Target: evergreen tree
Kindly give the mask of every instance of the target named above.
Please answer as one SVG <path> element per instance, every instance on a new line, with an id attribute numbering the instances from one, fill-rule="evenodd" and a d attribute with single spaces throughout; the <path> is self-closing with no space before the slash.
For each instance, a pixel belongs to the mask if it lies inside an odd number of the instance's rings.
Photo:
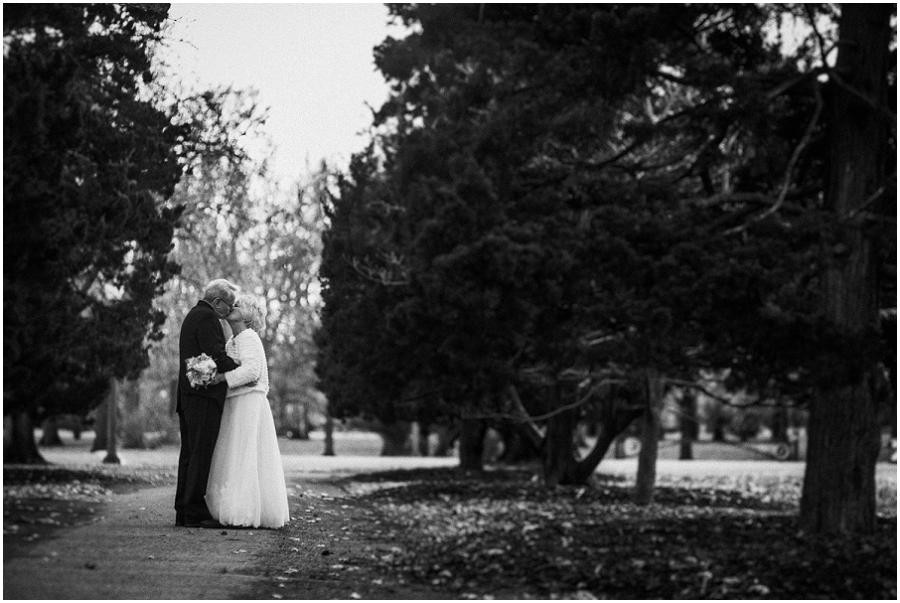
<path id="1" fill-rule="evenodd" d="M 156 338 L 164 316 L 152 306 L 153 298 L 178 268 L 167 258 L 180 209 L 166 204 L 181 174 L 177 149 L 188 141 L 187 130 L 172 123 L 170 114 L 152 103 L 146 84 L 152 81 L 149 48 L 157 39 L 168 10 L 165 5 L 80 5 L 20 4 L 4 5 L 4 415 L 14 426 L 5 461 L 40 461 L 31 432 L 31 420 L 62 412 L 83 413 L 102 399 L 110 377 L 134 376 L 147 362 L 147 339 Z"/>
<path id="2" fill-rule="evenodd" d="M 324 206 L 329 226 L 323 237 L 323 253 L 319 276 L 322 286 L 321 328 L 316 333 L 318 356 L 316 371 L 321 389 L 328 394 L 329 414 L 336 418 L 359 416 L 389 424 L 401 418 L 409 419 L 411 414 L 395 404 L 403 397 L 408 375 L 414 374 L 413 362 L 405 367 L 397 349 L 411 344 L 401 331 L 392 330 L 387 312 L 401 289 L 407 285 L 402 267 L 391 263 L 393 229 L 396 219 L 391 207 L 383 201 L 383 184 L 377 173 L 377 161 L 370 151 L 358 154 L 352 159 L 348 173 L 337 178 L 338 195 Z"/>
<path id="3" fill-rule="evenodd" d="M 326 300 L 356 329 L 343 332 L 340 344 L 324 321 L 324 340 L 357 352 L 340 365 L 347 378 L 325 386 L 330 398 L 349 391 L 343 383 L 358 380 L 356 391 L 386 392 L 379 400 L 395 403 L 404 387 L 426 382 L 458 417 L 518 416 L 544 445 L 547 482 L 586 480 L 604 452 L 602 446 L 576 462 L 571 437 L 577 420 L 594 405 L 621 411 L 607 416 L 603 441 L 641 410 L 650 417 L 669 383 L 685 384 L 702 369 L 729 369 L 729 385 L 758 389 L 772 385 L 806 392 L 827 378 L 838 351 L 853 342 L 828 322 L 820 281 L 828 261 L 821 251 L 843 228 L 823 199 L 828 175 L 826 123 L 837 118 L 826 111 L 834 76 L 820 52 L 834 32 L 813 30 L 792 49 L 777 36 L 782 20 L 835 21 L 829 6 L 736 5 L 392 5 L 391 11 L 416 32 L 401 40 L 387 40 L 376 52 L 377 63 L 394 92 L 377 116 L 379 164 L 370 168 L 366 182 L 378 181 L 377 189 L 348 185 L 334 205 L 346 206 L 344 232 L 368 233 L 365 210 L 382 203 L 391 208 L 390 237 L 371 243 L 376 253 L 326 244 L 325 266 L 366 256 L 384 269 L 402 267 L 403 280 L 384 297 L 385 283 L 372 285 L 351 275 L 357 298 L 371 300 L 365 315 L 338 299 Z M 878 356 L 878 342 L 869 336 L 852 348 Z M 328 286 L 338 288 L 341 277 L 335 271 Z"/>
<path id="4" fill-rule="evenodd" d="M 823 250 L 822 308 L 829 339 L 820 357 L 825 369 L 816 381 L 816 394 L 810 406 L 809 445 L 801 508 L 801 523 L 809 532 L 872 532 L 875 528 L 875 465 L 881 444 L 877 392 L 879 373 L 878 363 L 891 352 L 879 348 L 880 338 L 879 310 L 881 306 L 884 252 L 896 254 L 896 231 L 887 225 L 885 216 L 896 215 L 896 193 L 888 194 L 887 170 L 896 166 L 896 148 L 890 149 L 891 125 L 896 129 L 896 115 L 889 112 L 897 90 L 889 90 L 889 81 L 896 81 L 896 54 L 890 57 L 892 5 L 844 4 L 841 9 L 837 62 L 830 75 L 828 176 L 824 195 L 833 228 Z"/>

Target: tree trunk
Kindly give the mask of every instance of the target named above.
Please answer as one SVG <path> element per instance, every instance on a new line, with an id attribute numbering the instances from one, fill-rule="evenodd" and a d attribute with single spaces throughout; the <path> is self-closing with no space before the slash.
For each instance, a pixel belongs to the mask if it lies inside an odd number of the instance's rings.
<path id="1" fill-rule="evenodd" d="M 55 416 L 50 416 L 42 422 L 42 435 L 39 444 L 42 446 L 62 446 L 63 443 L 59 435 L 57 417 Z"/>
<path id="2" fill-rule="evenodd" d="M 118 385 L 119 397 L 119 415 L 121 419 L 121 428 L 117 433 L 122 436 L 121 447 L 142 449 L 150 447 L 144 436 L 146 425 L 140 421 L 128 420 L 129 417 L 134 417 L 139 413 L 141 404 L 140 383 L 138 379 L 121 380 Z"/>
<path id="3" fill-rule="evenodd" d="M 4 417 L 4 463 L 41 464 L 46 464 L 46 460 L 41 455 L 35 443 L 33 421 L 28 411 L 12 411 Z"/>
<path id="4" fill-rule="evenodd" d="M 801 525 L 805 531 L 820 533 L 867 533 L 874 530 L 876 505 L 875 466 L 880 446 L 880 438 L 875 417 L 875 406 L 865 383 L 842 390 L 823 392 L 813 403 L 810 415 L 807 460 L 800 511 Z"/>
<path id="5" fill-rule="evenodd" d="M 310 440 L 309 431 L 309 402 L 302 402 L 302 409 L 300 416 L 297 433 L 295 437 L 296 439 L 305 440 Z M 287 406 L 286 404 L 282 406 Z"/>
<path id="6" fill-rule="evenodd" d="M 583 448 L 587 448 L 589 444 L 587 439 L 588 437 L 588 430 L 590 429 L 587 424 L 580 422 L 576 422 L 573 431 L 573 444 L 576 451 L 579 451 Z"/>
<path id="7" fill-rule="evenodd" d="M 679 460 L 693 460 L 692 447 L 693 442 L 697 439 L 698 432 L 697 413 L 697 397 L 694 391 L 687 389 L 682 394 L 680 401 L 681 410 L 680 425 L 680 435 L 681 433 Z"/>
<path id="8" fill-rule="evenodd" d="M 121 381 L 119 387 L 121 403 L 121 410 L 126 415 L 132 414 L 138 412 L 140 405 L 140 379 L 130 379 Z"/>
<path id="9" fill-rule="evenodd" d="M 419 430 L 418 429 L 417 450 L 419 455 L 423 457 L 428 457 L 430 452 L 429 445 L 430 424 L 419 420 L 418 424 Z"/>
<path id="10" fill-rule="evenodd" d="M 120 464 L 121 462 L 117 454 L 117 423 L 119 392 L 119 382 L 114 378 L 110 378 L 110 390 L 106 400 L 107 410 L 106 433 L 107 445 L 106 449 L 107 453 L 102 462 L 105 464 Z"/>
<path id="11" fill-rule="evenodd" d="M 618 441 L 618 436 L 623 433 L 644 411 L 627 408 L 617 408 L 615 404 L 611 403 L 609 412 L 603 412 L 603 419 L 600 424 L 600 429 L 594 447 L 587 456 L 576 462 L 562 483 L 575 484 L 585 484 L 592 475 L 614 441 Z"/>
<path id="12" fill-rule="evenodd" d="M 105 400 L 94 409 L 94 423 L 93 427 L 95 436 L 90 452 L 94 452 L 107 449 L 107 416 L 108 406 Z"/>
<path id="13" fill-rule="evenodd" d="M 635 495 L 635 503 L 643 506 L 652 502 L 656 473 L 656 465 L 659 439 L 658 435 L 661 430 L 660 409 L 663 398 L 664 389 L 661 377 L 656 371 L 648 370 L 645 376 L 645 380 L 647 404 L 642 419 L 641 448 L 639 453 Z"/>
<path id="14" fill-rule="evenodd" d="M 473 419 L 462 419 L 461 423 L 460 432 L 459 453 L 460 469 L 468 471 L 481 471 L 483 468 L 484 438 L 487 427 L 485 420 Z"/>
<path id="15" fill-rule="evenodd" d="M 496 426 L 501 435 L 504 449 L 499 461 L 511 464 L 527 462 L 536 460 L 540 458 L 540 447 L 534 445 L 525 432 L 527 428 L 520 424 L 512 422 L 504 422 Z"/>
<path id="16" fill-rule="evenodd" d="M 709 419 L 710 424 L 709 427 L 712 432 L 712 440 L 715 442 L 725 442 L 725 429 L 727 422 L 722 415 L 722 402 L 714 402 L 711 406 L 711 411 Z"/>
<path id="17" fill-rule="evenodd" d="M 896 391 L 894 391 L 891 402 L 890 411 L 890 416 L 889 423 L 891 426 L 891 435 L 893 439 L 897 440 L 897 402 Z"/>
<path id="18" fill-rule="evenodd" d="M 597 439 L 588 454 L 579 459 L 576 454 L 575 433 L 578 422 L 578 410 L 568 410 L 550 417 L 542 444 L 544 480 L 546 485 L 552 487 L 556 485 L 579 485 L 587 483 L 610 448 L 617 439 L 644 411 L 639 407 L 635 407 L 630 395 L 623 396 L 623 392 L 617 392 L 601 401 L 598 408 L 599 414 L 595 416 L 595 423 Z M 562 404 L 560 390 L 556 387 L 554 403 L 557 408 Z"/>
<path id="19" fill-rule="evenodd" d="M 333 436 L 334 424 L 333 417 L 326 407 L 325 425 L 324 428 L 324 447 L 323 456 L 335 456 Z"/>
<path id="20" fill-rule="evenodd" d="M 626 457 L 625 448 L 625 441 L 629 435 L 623 432 L 616 437 L 614 444 L 614 458 L 621 459 Z"/>
<path id="21" fill-rule="evenodd" d="M 544 447 L 543 470 L 545 486 L 554 487 L 561 483 L 565 483 L 576 462 L 575 454 L 574 433 L 578 417 L 574 409 L 570 409 L 551 416 L 548 421 Z M 560 387 L 559 383 L 554 387 L 553 408 L 558 408 L 562 405 Z"/>
<path id="22" fill-rule="evenodd" d="M 788 442 L 788 409 L 787 402 L 783 396 L 779 396 L 777 406 L 774 411 L 771 431 L 772 433 L 771 438 L 773 442 Z"/>
<path id="23" fill-rule="evenodd" d="M 875 468 L 880 442 L 875 401 L 872 392 L 876 358 L 868 359 L 870 348 L 866 339 L 878 333 L 878 296 L 877 251 L 866 227 L 866 213 L 874 213 L 869 205 L 876 200 L 883 185 L 886 142 L 889 127 L 882 112 L 858 97 L 864 96 L 881 107 L 886 107 L 886 83 L 892 4 L 843 4 L 836 69 L 844 84 L 833 83 L 833 101 L 830 111 L 828 186 L 825 199 L 842 227 L 841 241 L 827 263 L 824 280 L 824 317 L 846 341 L 859 343 L 857 349 L 839 362 L 810 405 L 809 441 L 799 523 L 807 532 L 868 533 L 875 528 Z"/>
<path id="24" fill-rule="evenodd" d="M 177 413 L 178 380 L 173 378 L 169 383 L 169 414 L 174 417 Z"/>
<path id="25" fill-rule="evenodd" d="M 411 455 L 412 451 L 410 436 L 411 423 L 407 421 L 394 421 L 390 423 L 381 422 L 379 432 L 383 441 L 381 456 L 406 456 Z"/>

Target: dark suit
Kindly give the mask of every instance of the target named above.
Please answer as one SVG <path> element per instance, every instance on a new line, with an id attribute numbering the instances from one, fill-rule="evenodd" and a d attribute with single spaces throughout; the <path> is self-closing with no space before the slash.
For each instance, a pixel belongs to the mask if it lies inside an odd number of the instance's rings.
<path id="1" fill-rule="evenodd" d="M 176 495 L 175 499 L 176 521 L 198 521 L 211 518 L 204 499 L 212 456 L 218 434 L 227 388 L 225 382 L 198 389 L 192 388 L 186 376 L 186 359 L 205 353 L 215 360 L 219 372 L 227 372 L 239 366 L 225 352 L 225 337 L 218 317 L 210 304 L 202 300 L 186 315 L 181 327 L 179 343 L 179 369 L 176 410 L 179 416 L 181 439 Z"/>

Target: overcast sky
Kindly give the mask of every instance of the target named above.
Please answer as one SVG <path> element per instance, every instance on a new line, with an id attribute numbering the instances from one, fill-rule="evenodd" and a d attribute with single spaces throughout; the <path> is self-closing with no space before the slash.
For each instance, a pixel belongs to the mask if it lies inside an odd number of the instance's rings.
<path id="1" fill-rule="evenodd" d="M 387 27 L 387 8 L 381 3 L 349 4 L 173 4 L 169 14 L 174 23 L 171 32 L 174 40 L 164 52 L 164 59 L 185 83 L 198 86 L 233 85 L 239 88 L 256 87 L 260 104 L 270 107 L 266 130 L 277 148 L 271 166 L 281 181 L 292 181 L 305 174 L 307 162 L 314 169 L 323 157 L 343 167 L 352 152 L 363 148 L 366 139 L 358 135 L 372 121 L 366 102 L 377 108 L 387 97 L 388 87 L 374 66 L 372 51 L 387 35 L 402 36 L 401 29 Z"/>

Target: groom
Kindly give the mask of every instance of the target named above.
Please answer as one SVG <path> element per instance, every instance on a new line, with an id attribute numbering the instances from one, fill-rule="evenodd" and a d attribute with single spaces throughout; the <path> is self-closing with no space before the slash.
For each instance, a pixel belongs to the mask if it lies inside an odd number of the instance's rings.
<path id="1" fill-rule="evenodd" d="M 204 290 L 203 297 L 188 313 L 181 326 L 179 345 L 179 369 L 176 410 L 179 417 L 181 440 L 176 494 L 175 498 L 176 526 L 215 528 L 220 526 L 211 516 L 204 500 L 211 461 L 218 434 L 228 385 L 222 380 L 201 389 L 191 388 L 186 375 L 186 359 L 205 353 L 214 360 L 220 373 L 231 371 L 239 365 L 225 353 L 225 337 L 219 320 L 231 313 L 238 288 L 225 279 L 217 279 L 210 282 Z"/>

